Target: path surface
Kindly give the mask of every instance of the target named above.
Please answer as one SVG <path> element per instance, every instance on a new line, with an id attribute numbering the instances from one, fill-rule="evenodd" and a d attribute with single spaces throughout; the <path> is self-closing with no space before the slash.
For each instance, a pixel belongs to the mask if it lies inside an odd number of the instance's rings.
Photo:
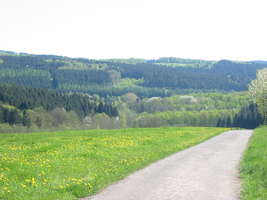
<path id="1" fill-rule="evenodd" d="M 123 180 L 110 186 L 98 194 L 82 200 L 239 200 L 239 192 L 238 167 L 241 156 L 251 135 L 252 131 L 248 130 L 239 130 L 237 131 L 228 131 L 205 142 L 198 145 L 177 153 L 171 156 L 152 164 L 145 168 L 134 173 Z"/>

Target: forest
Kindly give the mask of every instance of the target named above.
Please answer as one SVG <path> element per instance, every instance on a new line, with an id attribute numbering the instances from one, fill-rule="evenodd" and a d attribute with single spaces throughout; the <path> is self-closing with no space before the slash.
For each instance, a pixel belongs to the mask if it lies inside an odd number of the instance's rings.
<path id="1" fill-rule="evenodd" d="M 139 127 L 186 126 L 208 126 L 254 128 L 263 123 L 266 117 L 262 110 L 262 100 L 254 100 L 253 95 L 256 89 L 256 76 L 263 73 L 266 63 L 258 61 L 244 62 L 238 62 L 225 60 L 217 61 L 210 61 L 165 57 L 154 60 L 136 59 L 108 59 L 97 60 L 81 58 L 73 58 L 50 55 L 34 55 L 23 53 L 0 51 L 0 132 L 17 131 L 72 129 L 85 129 L 102 128 L 111 129 L 116 128 Z"/>
<path id="2" fill-rule="evenodd" d="M 86 94 L 70 93 L 63 93 L 46 89 L 34 88 L 4 84 L 0 86 L 0 123 L 4 123 L 10 125 L 22 125 L 28 128 L 35 127 L 40 129 L 41 128 L 55 127 L 62 128 L 61 125 L 80 126 L 82 125 L 82 121 L 88 116 L 102 113 L 104 116 L 112 118 L 118 116 L 118 109 L 113 105 L 96 96 L 91 96 Z"/>
<path id="3" fill-rule="evenodd" d="M 247 90 L 247 86 L 256 76 L 256 71 L 266 67 L 266 63 L 254 61 L 248 62 L 237 62 L 225 60 L 217 61 L 210 61 L 174 58 L 160 58 L 156 60 L 132 59 L 116 59 L 98 60 L 79 58 L 71 58 L 59 56 L 47 55 L 35 55 L 1 51 L 0 54 L 0 82 L 28 86 L 38 88 L 45 88 L 54 89 L 60 91 L 82 92 L 90 94 L 97 94 L 104 97 L 109 96 L 120 96 L 128 92 L 132 92 L 142 97 L 148 97 L 159 96 L 164 97 L 184 93 L 191 93 L 197 91 L 205 92 L 208 91 L 243 91 Z M 132 80 L 126 84 L 127 80 Z"/>

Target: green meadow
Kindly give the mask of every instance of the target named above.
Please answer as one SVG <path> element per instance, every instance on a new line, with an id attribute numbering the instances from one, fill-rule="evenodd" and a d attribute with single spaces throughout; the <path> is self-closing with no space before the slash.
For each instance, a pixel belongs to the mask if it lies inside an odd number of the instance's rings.
<path id="1" fill-rule="evenodd" d="M 0 134 L 0 200 L 9 200 L 71 200 L 91 195 L 102 189 L 113 182 L 121 179 L 136 170 L 142 168 L 150 163 L 191 146 L 199 143 L 227 130 L 226 128 L 185 127 L 181 128 L 158 128 L 109 130 L 96 130 L 78 131 L 50 132 L 26 134 Z"/>
<path id="2" fill-rule="evenodd" d="M 242 160 L 240 169 L 241 173 L 241 179 L 243 183 L 242 191 L 241 195 L 243 200 L 267 200 L 267 126 L 255 129 L 254 133 L 247 149 Z"/>

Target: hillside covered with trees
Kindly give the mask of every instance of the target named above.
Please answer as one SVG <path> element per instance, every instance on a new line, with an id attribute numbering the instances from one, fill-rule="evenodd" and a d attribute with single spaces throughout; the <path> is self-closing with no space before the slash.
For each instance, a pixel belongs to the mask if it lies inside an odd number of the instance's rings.
<path id="1" fill-rule="evenodd" d="M 257 97 L 263 94 L 258 88 L 263 84 L 257 81 L 267 65 L 263 62 L 258 61 L 246 62 L 236 62 L 225 60 L 217 61 L 210 61 L 174 58 L 160 58 L 156 60 L 134 59 L 117 59 L 95 60 L 48 55 L 37 55 L 0 51 L 0 131 L 14 130 L 65 129 L 117 128 L 138 127 L 186 126 L 210 126 L 254 128 L 263 123 L 265 114 L 261 112 L 264 108 L 262 98 L 251 99 L 247 91 L 249 83 L 256 78 L 256 72 L 260 70 L 257 80 L 253 81 L 250 86 L 250 94 L 255 94 L 251 91 L 257 91 Z"/>
<path id="2" fill-rule="evenodd" d="M 63 126 L 67 126 L 79 128 L 79 126 L 85 125 L 91 122 L 84 123 L 84 121 L 87 116 L 93 116 L 99 114 L 101 114 L 109 118 L 118 117 L 118 111 L 115 106 L 95 96 L 91 96 L 83 94 L 62 93 L 45 89 L 33 88 L 22 86 L 8 85 L 4 85 L 0 85 L 0 123 L 4 123 L 10 125 L 22 125 L 27 128 L 34 127 L 41 129 L 42 128 L 46 129 L 55 127 L 59 128 L 63 128 Z"/>
<path id="3" fill-rule="evenodd" d="M 162 58 L 155 60 L 133 59 L 119 59 L 93 60 L 81 58 L 71 58 L 59 56 L 47 55 L 35 55 L 1 51 L 0 54 L 0 82 L 15 84 L 39 88 L 46 88 L 64 91 L 81 92 L 91 94 L 97 94 L 101 96 L 120 96 L 131 91 L 141 97 L 166 96 L 183 93 L 189 93 L 197 91 L 242 91 L 247 90 L 247 86 L 256 76 L 256 71 L 267 66 L 265 62 L 235 62 L 226 60 L 222 60 L 217 62 L 213 61 L 172 58 Z"/>

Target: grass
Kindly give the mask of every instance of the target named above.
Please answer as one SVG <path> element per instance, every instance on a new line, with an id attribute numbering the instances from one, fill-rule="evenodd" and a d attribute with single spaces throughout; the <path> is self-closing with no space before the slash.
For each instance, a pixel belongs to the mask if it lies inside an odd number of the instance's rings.
<path id="1" fill-rule="evenodd" d="M 241 171 L 241 178 L 243 182 L 241 196 L 243 200 L 267 200 L 267 126 L 261 127 L 255 130 L 251 140 L 242 160 L 240 169 Z"/>
<path id="2" fill-rule="evenodd" d="M 140 129 L 102 130 L 72 131 L 48 133 L 16 134 L 0 134 L 0 199 L 3 200 L 54 200 L 58 199 L 63 200 L 71 200 L 91 195 L 102 189 L 113 182 L 123 178 L 130 173 L 147 165 L 152 162 L 201 142 L 226 130 L 225 128 L 185 127 L 181 128 L 162 128 Z"/>

